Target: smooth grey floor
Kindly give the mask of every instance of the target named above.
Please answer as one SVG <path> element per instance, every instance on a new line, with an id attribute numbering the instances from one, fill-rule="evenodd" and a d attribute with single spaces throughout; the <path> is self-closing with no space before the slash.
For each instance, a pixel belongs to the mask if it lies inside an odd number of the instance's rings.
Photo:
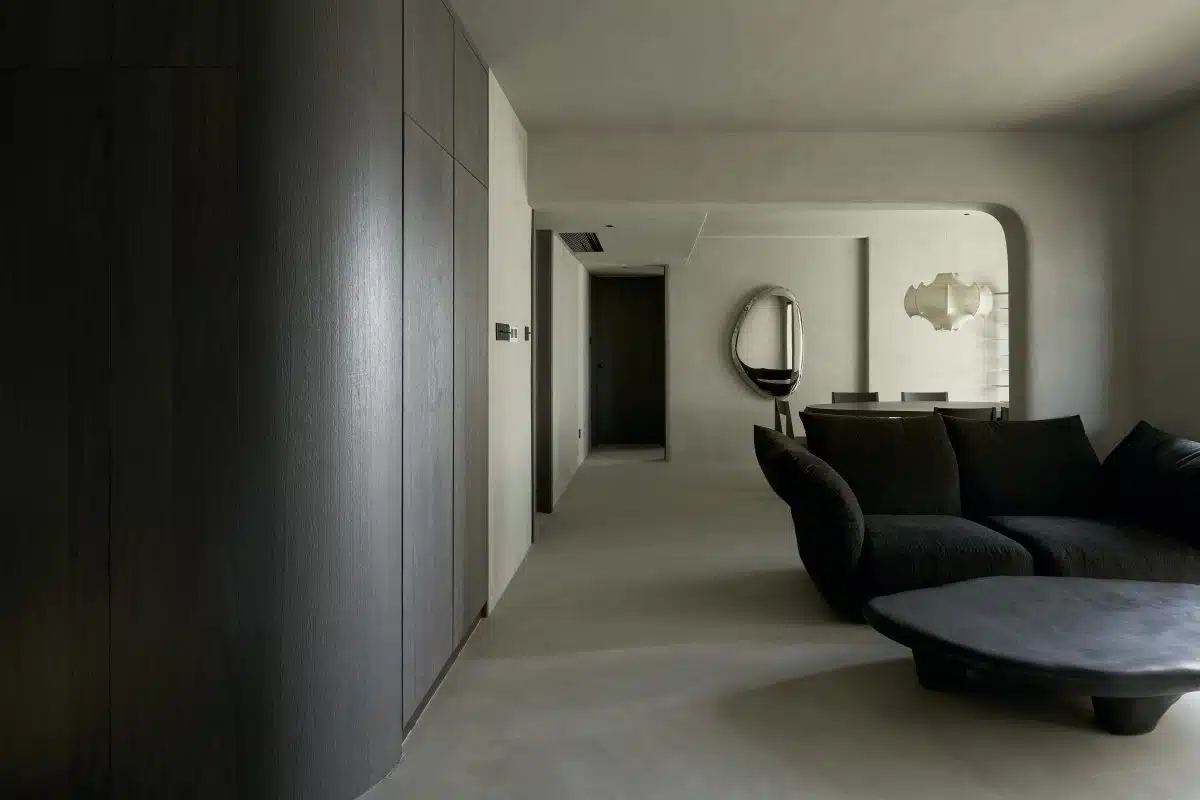
<path id="1" fill-rule="evenodd" d="M 619 446 L 602 446 L 594 447 L 586 463 L 590 466 L 609 466 L 643 462 L 660 462 L 665 460 L 665 447 L 659 446 L 617 445 Z"/>
<path id="2" fill-rule="evenodd" d="M 1200 695 L 1186 696 L 1148 737 L 1116 738 L 1092 729 L 1086 698 L 936 695 L 917 688 L 907 652 L 865 627 L 835 622 L 826 612 L 799 565 L 786 508 L 770 494 L 757 471 L 694 471 L 663 463 L 631 463 L 583 467 L 493 615 L 482 623 L 409 739 L 403 763 L 366 797 L 370 800 L 473 800 L 480 798 L 577 800 L 841 798 L 1086 799 L 1200 798 Z"/>

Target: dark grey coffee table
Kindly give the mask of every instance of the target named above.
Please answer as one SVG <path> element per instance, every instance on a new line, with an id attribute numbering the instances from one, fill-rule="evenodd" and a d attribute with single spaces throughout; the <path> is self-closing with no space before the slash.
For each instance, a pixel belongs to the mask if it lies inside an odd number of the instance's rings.
<path id="1" fill-rule="evenodd" d="M 890 639 L 912 648 L 918 680 L 925 689 L 941 691 L 965 687 L 969 675 L 1013 685 L 1050 688 L 1091 697 L 1097 725 L 1113 734 L 1132 735 L 1151 732 L 1168 708 L 1185 693 L 1200 689 L 1200 586 L 1129 581 L 1046 577 L 990 577 L 934 588 L 911 591 L 872 600 L 864 611 L 867 622 Z"/>

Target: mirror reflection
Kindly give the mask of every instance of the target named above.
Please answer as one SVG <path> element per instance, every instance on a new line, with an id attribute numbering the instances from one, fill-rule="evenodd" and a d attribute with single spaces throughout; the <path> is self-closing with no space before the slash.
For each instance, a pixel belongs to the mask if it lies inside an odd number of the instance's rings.
<path id="1" fill-rule="evenodd" d="M 772 286 L 760 290 L 744 304 L 733 330 L 731 348 L 734 365 L 747 384 L 758 393 L 768 397 L 782 398 L 792 395 L 803 372 L 804 343 L 802 319 L 795 296 L 784 287 Z"/>

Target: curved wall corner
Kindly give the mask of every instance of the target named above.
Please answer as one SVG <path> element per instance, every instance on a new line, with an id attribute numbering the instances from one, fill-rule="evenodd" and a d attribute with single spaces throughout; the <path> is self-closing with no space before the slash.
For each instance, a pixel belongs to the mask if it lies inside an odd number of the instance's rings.
<path id="1" fill-rule="evenodd" d="M 983 204 L 978 209 L 993 217 L 1003 229 L 1008 255 L 1010 306 L 1009 346 L 1012 356 L 1009 360 L 1010 380 L 1010 408 L 1013 419 L 1026 419 L 1029 413 L 1030 343 L 1030 252 L 1026 226 L 1016 211 L 1009 207 L 995 204 Z"/>

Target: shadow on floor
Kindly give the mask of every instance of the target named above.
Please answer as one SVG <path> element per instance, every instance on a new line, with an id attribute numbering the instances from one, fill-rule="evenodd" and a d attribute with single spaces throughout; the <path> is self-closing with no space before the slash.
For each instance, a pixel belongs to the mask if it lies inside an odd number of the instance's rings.
<path id="1" fill-rule="evenodd" d="M 804 676 L 730 695 L 719 704 L 720 719 L 759 746 L 776 751 L 778 755 L 800 766 L 815 762 L 862 759 L 865 754 L 906 752 L 938 737 L 980 734 L 991 723 L 1001 729 L 1039 727 L 1079 730 L 1105 736 L 1093 727 L 1089 698 L 978 687 L 966 692 L 938 693 L 922 689 L 917 683 L 910 658 L 852 666 Z"/>

